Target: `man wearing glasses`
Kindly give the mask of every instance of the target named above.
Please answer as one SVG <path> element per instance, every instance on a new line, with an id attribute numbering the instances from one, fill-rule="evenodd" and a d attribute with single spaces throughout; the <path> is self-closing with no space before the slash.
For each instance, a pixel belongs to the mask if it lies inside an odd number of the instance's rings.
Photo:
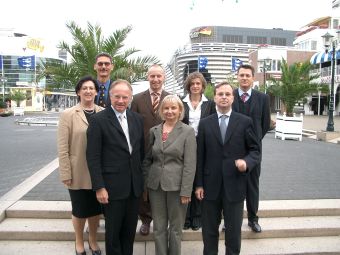
<path id="1" fill-rule="evenodd" d="M 110 100 L 108 94 L 111 81 L 110 79 L 110 75 L 112 71 L 114 66 L 112 62 L 112 58 L 110 54 L 106 53 L 100 53 L 96 56 L 95 60 L 94 69 L 97 73 L 97 79 L 99 86 L 99 92 L 95 99 L 95 103 L 100 106 L 105 107 L 103 108 L 110 106 Z"/>

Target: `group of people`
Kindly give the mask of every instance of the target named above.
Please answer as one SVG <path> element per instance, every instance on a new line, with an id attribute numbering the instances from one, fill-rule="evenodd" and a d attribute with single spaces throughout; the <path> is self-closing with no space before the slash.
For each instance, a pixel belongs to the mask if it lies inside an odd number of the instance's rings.
<path id="1" fill-rule="evenodd" d="M 198 72 L 190 73 L 185 82 L 186 96 L 182 99 L 165 91 L 163 87 L 165 80 L 165 71 L 158 63 L 150 66 L 147 73 L 149 88 L 145 91 L 133 96 L 132 87 L 127 80 L 110 81 L 110 74 L 114 66 L 111 56 L 105 52 L 96 56 L 94 67 L 97 73 L 97 79 L 87 76 L 79 81 L 75 89 L 79 103 L 61 114 L 58 129 L 58 146 L 60 179 L 68 188 L 72 206 L 72 221 L 75 232 L 75 255 L 86 255 L 83 235 L 86 219 L 88 223 L 88 245 L 92 255 L 100 255 L 101 251 L 97 242 L 97 232 L 101 213 L 105 219 L 105 248 L 108 255 L 133 255 L 133 245 L 139 216 L 142 224 L 139 230 L 141 235 L 149 235 L 152 220 L 155 245 L 155 254 L 160 255 L 181 255 L 181 242 L 183 229 L 202 230 L 205 255 L 218 253 L 219 226 L 223 215 L 225 224 L 226 254 L 239 254 L 241 247 L 241 228 L 243 217 L 243 205 L 246 198 L 248 214 L 248 224 L 254 232 L 262 232 L 257 218 L 261 151 L 261 140 L 269 128 L 270 121 L 269 98 L 264 94 L 252 89 L 254 70 L 251 65 L 242 65 L 238 71 L 239 89 L 234 89 L 229 83 L 223 82 L 214 86 L 214 100 L 207 99 L 203 94 L 207 84 L 202 74 Z"/>

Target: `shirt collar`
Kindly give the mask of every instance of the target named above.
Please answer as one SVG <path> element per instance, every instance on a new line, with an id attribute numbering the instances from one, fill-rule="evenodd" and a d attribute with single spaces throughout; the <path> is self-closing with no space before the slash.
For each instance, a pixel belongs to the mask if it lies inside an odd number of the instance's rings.
<path id="1" fill-rule="evenodd" d="M 153 95 L 151 94 L 155 92 L 159 94 L 159 97 L 162 93 L 162 89 L 158 91 L 157 92 L 152 90 L 149 88 L 149 91 L 150 95 Z"/>
<path id="2" fill-rule="evenodd" d="M 244 91 L 239 88 L 238 89 L 238 93 L 240 97 L 243 93 L 248 93 L 249 98 L 250 97 L 252 92 L 252 88 L 251 87 L 248 91 Z"/>
<path id="3" fill-rule="evenodd" d="M 231 108 L 228 112 L 223 114 L 221 113 L 217 110 L 218 119 L 223 115 L 228 115 L 226 116 L 230 117 L 232 110 Z"/>
<path id="4" fill-rule="evenodd" d="M 122 115 L 126 118 L 126 110 L 122 113 L 119 112 L 115 110 L 113 106 L 111 104 L 111 107 L 113 110 L 117 118 L 119 119 L 119 116 Z"/>
<path id="5" fill-rule="evenodd" d="M 183 102 L 187 102 L 187 104 L 190 100 L 190 96 L 188 93 L 183 100 Z M 204 94 L 202 94 L 201 101 L 202 102 L 208 101 L 208 100 Z"/>

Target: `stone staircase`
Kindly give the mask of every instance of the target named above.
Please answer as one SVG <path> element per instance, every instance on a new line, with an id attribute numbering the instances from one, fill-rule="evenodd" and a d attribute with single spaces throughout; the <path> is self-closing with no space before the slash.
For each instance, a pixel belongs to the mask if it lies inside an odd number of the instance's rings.
<path id="1" fill-rule="evenodd" d="M 293 200 L 261 201 L 259 216 L 263 232 L 258 234 L 251 232 L 245 218 L 242 228 L 242 247 L 241 254 L 314 254 L 340 254 L 340 199 L 323 199 L 321 200 Z M 24 254 L 28 255 L 39 254 L 57 255 L 62 254 L 74 254 L 74 236 L 70 218 L 71 214 L 70 202 L 50 201 L 25 201 L 19 200 L 6 210 L 6 216 L 0 224 L 0 255 L 13 254 L 17 255 Z M 202 254 L 203 245 L 200 231 L 188 231 L 184 231 L 182 246 L 182 255 Z M 148 237 L 141 236 L 137 232 L 134 251 L 134 255 L 155 255 L 152 232 Z M 104 251 L 104 234 L 102 221 L 99 233 L 100 246 Z M 221 231 L 219 254 L 224 254 L 224 235 Z"/>

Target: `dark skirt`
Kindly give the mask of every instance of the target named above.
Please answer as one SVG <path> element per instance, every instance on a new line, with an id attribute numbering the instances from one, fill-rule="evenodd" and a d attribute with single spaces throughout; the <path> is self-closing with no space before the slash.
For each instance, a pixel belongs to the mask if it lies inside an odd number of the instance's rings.
<path id="1" fill-rule="evenodd" d="M 96 197 L 96 193 L 92 190 L 87 190 L 83 189 L 79 190 L 73 190 L 69 189 L 70 199 L 71 197 L 72 211 L 72 215 L 78 218 L 86 218 L 94 216 L 99 215 L 102 213 L 102 208 Z"/>

